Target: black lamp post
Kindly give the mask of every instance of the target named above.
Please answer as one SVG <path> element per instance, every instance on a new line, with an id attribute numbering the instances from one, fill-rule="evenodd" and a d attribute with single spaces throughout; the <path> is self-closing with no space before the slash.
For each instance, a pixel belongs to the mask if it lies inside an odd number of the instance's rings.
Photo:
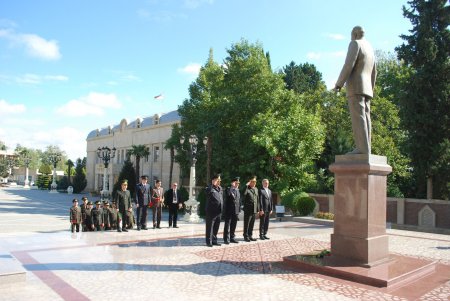
<path id="1" fill-rule="evenodd" d="M 190 149 L 189 153 L 191 164 L 190 170 L 189 189 L 189 199 L 186 203 L 186 206 L 190 206 L 191 210 L 190 215 L 186 217 L 186 221 L 191 222 L 199 222 L 200 219 L 197 213 L 198 201 L 197 202 L 193 193 L 193 190 L 195 186 L 195 165 L 197 160 L 196 155 L 197 157 L 197 151 L 198 139 L 196 135 L 190 135 L 188 139 L 190 145 Z M 180 143 L 183 145 L 185 141 L 185 137 L 181 135 L 180 139 Z M 205 136 L 203 139 L 203 143 L 205 146 L 209 138 Z"/>
<path id="2" fill-rule="evenodd" d="M 111 159 L 115 158 L 116 149 L 114 146 L 111 150 L 109 147 L 105 146 L 100 148 L 98 148 L 97 151 L 97 156 L 103 161 L 104 167 L 103 184 L 103 188 L 101 192 L 102 197 L 103 201 L 105 198 L 106 200 L 109 195 L 109 191 L 107 188 L 107 170 Z"/>

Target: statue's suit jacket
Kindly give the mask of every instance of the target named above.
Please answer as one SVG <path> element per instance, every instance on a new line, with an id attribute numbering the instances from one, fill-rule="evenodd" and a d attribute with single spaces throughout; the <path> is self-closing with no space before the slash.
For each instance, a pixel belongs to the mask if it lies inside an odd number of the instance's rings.
<path id="1" fill-rule="evenodd" d="M 376 69 L 374 53 L 371 45 L 364 39 L 357 40 L 353 40 L 350 42 L 345 63 L 342 69 L 339 77 L 335 85 L 342 88 L 346 82 L 347 96 L 359 95 L 363 95 L 373 98 L 373 89 L 375 85 L 376 75 Z"/>

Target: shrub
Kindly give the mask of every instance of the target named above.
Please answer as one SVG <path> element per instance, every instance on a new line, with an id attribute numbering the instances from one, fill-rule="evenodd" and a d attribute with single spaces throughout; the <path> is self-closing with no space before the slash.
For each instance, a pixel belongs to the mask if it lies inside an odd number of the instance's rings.
<path id="1" fill-rule="evenodd" d="M 309 196 L 305 196 L 299 195 L 296 200 L 293 201 L 296 202 L 296 208 L 300 216 L 306 216 L 312 213 L 315 207 L 315 202 L 313 198 Z"/>
<path id="2" fill-rule="evenodd" d="M 321 219 L 334 220 L 334 214 L 329 212 L 319 212 L 314 216 L 317 218 Z"/>

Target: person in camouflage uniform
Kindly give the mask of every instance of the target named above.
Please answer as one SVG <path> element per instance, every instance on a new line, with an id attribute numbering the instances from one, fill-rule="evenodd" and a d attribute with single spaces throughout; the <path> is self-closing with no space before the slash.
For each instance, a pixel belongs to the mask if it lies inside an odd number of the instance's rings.
<path id="1" fill-rule="evenodd" d="M 85 222 L 86 218 L 86 210 L 88 207 L 88 198 L 86 197 L 82 197 L 83 205 L 82 203 L 80 207 L 81 211 L 82 225 L 82 230 L 83 232 L 87 231 Z"/>
<path id="2" fill-rule="evenodd" d="M 87 205 L 87 209 L 85 211 L 85 217 L 84 224 L 85 222 L 86 231 L 94 231 L 94 226 L 92 214 L 92 209 L 93 205 L 92 202 L 88 201 Z"/>
<path id="3" fill-rule="evenodd" d="M 109 207 L 110 205 L 108 201 L 107 200 L 103 202 L 103 216 L 104 230 L 111 230 L 110 212 Z"/>
<path id="4" fill-rule="evenodd" d="M 103 209 L 99 206 L 101 205 L 101 201 L 97 201 L 96 203 L 96 207 L 92 210 L 92 216 L 94 227 L 94 228 L 96 231 L 100 231 L 102 230 L 104 226 L 103 219 Z"/>
<path id="5" fill-rule="evenodd" d="M 73 203 L 72 207 L 70 209 L 70 214 L 71 230 L 72 234 L 75 230 L 76 227 L 76 232 L 79 232 L 80 228 L 80 224 L 82 220 L 81 217 L 81 210 L 79 206 L 78 205 L 78 201 L 77 199 L 73 199 L 72 203 Z"/>

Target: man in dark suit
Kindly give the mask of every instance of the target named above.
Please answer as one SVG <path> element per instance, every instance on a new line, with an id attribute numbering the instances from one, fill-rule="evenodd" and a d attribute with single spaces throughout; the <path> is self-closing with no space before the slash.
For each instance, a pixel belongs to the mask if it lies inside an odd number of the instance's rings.
<path id="1" fill-rule="evenodd" d="M 136 187 L 136 205 L 137 217 L 136 215 L 137 222 L 137 230 L 139 231 L 140 229 L 147 230 L 147 207 L 150 201 L 150 196 L 151 191 L 149 183 L 147 184 L 148 179 L 146 175 L 142 175 L 140 179 L 140 183 Z"/>
<path id="2" fill-rule="evenodd" d="M 259 197 L 258 195 L 259 205 L 259 216 L 260 220 L 259 231 L 261 240 L 268 240 L 267 234 L 268 230 L 270 216 L 273 210 L 273 202 L 272 193 L 269 187 L 269 179 L 262 179 L 262 187 L 259 191 Z"/>
<path id="3" fill-rule="evenodd" d="M 364 32 L 363 28 L 359 26 L 355 26 L 351 33 L 351 41 L 349 45 L 345 62 L 335 86 L 335 91 L 339 91 L 346 82 L 346 90 L 351 118 L 353 135 L 356 147 L 350 154 L 371 154 L 371 129 L 370 106 L 370 102 L 373 96 L 373 91 L 377 75 L 374 52 L 372 47 L 368 41 L 364 39 Z"/>
<path id="4" fill-rule="evenodd" d="M 234 243 L 239 243 L 235 238 L 235 231 L 237 223 L 241 205 L 240 200 L 239 181 L 240 177 L 236 177 L 232 179 L 231 186 L 226 189 L 223 208 L 224 208 L 223 216 L 225 221 L 223 237 L 225 244 Z"/>
<path id="5" fill-rule="evenodd" d="M 219 185 L 220 181 L 220 175 L 215 174 L 211 180 L 211 184 L 206 189 L 206 204 L 205 208 L 206 214 L 206 245 L 210 247 L 214 245 L 221 246 L 217 241 L 217 235 L 220 225 L 220 218 L 222 210 L 223 200 L 223 194 L 221 186 Z"/>
<path id="6" fill-rule="evenodd" d="M 169 229 L 173 224 L 173 228 L 178 228 L 177 224 L 178 214 L 178 210 L 182 208 L 183 206 L 184 201 L 182 197 L 181 192 L 178 188 L 177 190 L 178 185 L 176 182 L 172 184 L 172 188 L 167 191 L 165 196 L 164 199 L 164 204 L 168 207 L 169 211 Z"/>
<path id="7" fill-rule="evenodd" d="M 256 215 L 259 211 L 258 206 L 258 191 L 256 187 L 256 175 L 249 180 L 243 194 L 244 219 L 244 231 L 243 235 L 246 242 L 255 241 L 258 239 L 253 238 L 253 231 Z"/>
<path id="8" fill-rule="evenodd" d="M 128 181 L 127 180 L 123 180 L 121 184 L 121 190 L 117 191 L 116 195 L 114 199 L 116 203 L 120 213 L 122 221 L 122 230 L 118 225 L 117 230 L 119 232 L 129 232 L 126 228 L 128 223 L 129 223 L 127 212 L 132 212 L 132 208 L 130 191 L 128 190 L 127 189 L 128 185 Z"/>

